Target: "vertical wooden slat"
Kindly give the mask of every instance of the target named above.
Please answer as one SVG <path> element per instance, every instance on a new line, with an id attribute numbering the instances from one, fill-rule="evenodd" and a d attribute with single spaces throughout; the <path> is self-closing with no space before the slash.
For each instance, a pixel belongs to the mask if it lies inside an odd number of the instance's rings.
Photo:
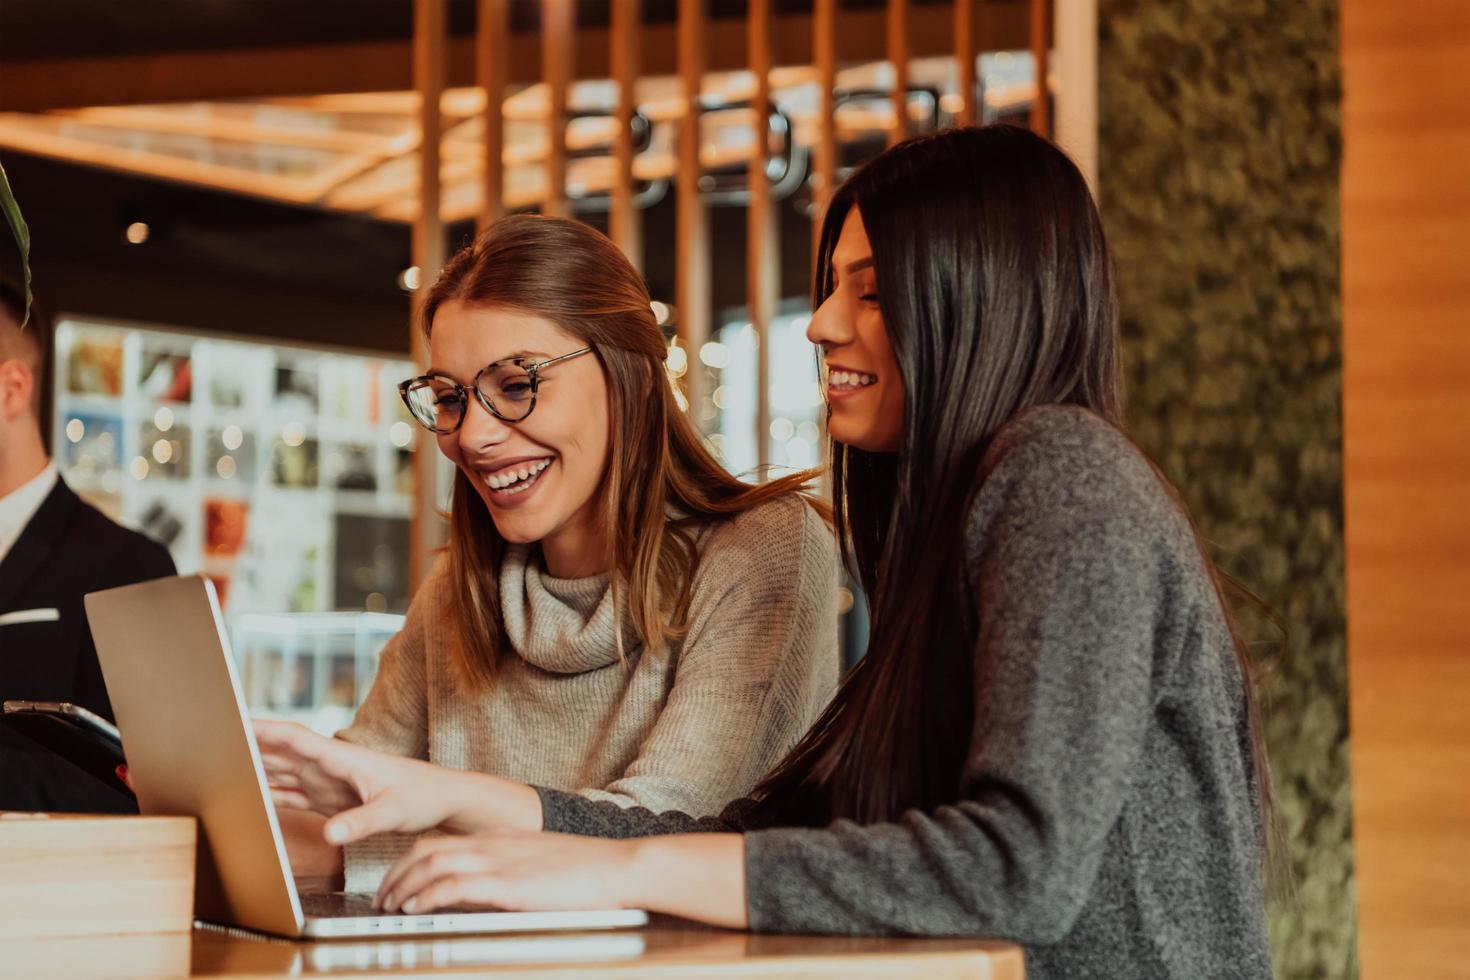
<path id="1" fill-rule="evenodd" d="M 890 146 L 907 138 L 909 134 L 907 95 L 909 84 L 909 19 L 908 0 L 887 0 L 887 57 L 893 69 L 893 104 L 895 112 L 894 125 L 887 137 Z"/>
<path id="2" fill-rule="evenodd" d="M 678 161 L 676 219 L 678 335 L 689 359 L 685 382 L 691 415 L 699 426 L 704 394 L 703 369 L 699 360 L 700 349 L 709 335 L 711 312 L 708 227 L 706 209 L 700 193 L 700 98 L 704 61 L 705 19 L 704 0 L 679 0 L 677 11 L 677 49 L 683 111 L 678 136 Z"/>
<path id="3" fill-rule="evenodd" d="M 503 214 L 504 177 L 503 160 L 504 137 L 503 101 L 508 81 L 508 0 L 479 0 L 475 46 L 477 83 L 485 93 L 485 109 L 483 119 L 483 155 L 484 163 L 482 205 L 477 221 L 477 228 L 482 231 Z"/>
<path id="4" fill-rule="evenodd" d="M 976 100 L 977 79 L 976 74 L 976 53 L 974 7 L 976 0 L 955 0 L 954 15 L 955 52 L 957 90 L 960 102 L 955 117 L 956 125 L 965 126 L 975 125 L 979 116 Z"/>
<path id="5" fill-rule="evenodd" d="M 609 221 L 610 236 L 633 265 L 641 271 L 643 260 L 641 216 L 634 204 L 634 183 L 632 171 L 634 155 L 632 124 L 637 103 L 636 83 L 641 67 L 641 0 L 613 0 L 611 9 L 610 52 L 611 73 L 618 90 L 615 114 L 617 129 L 613 146 L 616 171 L 611 197 Z"/>
<path id="6" fill-rule="evenodd" d="M 1056 96 L 1053 116 L 1055 140 L 1070 155 L 1086 177 L 1095 197 L 1101 192 L 1097 184 L 1098 110 L 1097 65 L 1098 47 L 1098 11 L 1095 3 L 1060 3 L 1055 9 L 1054 38 L 1057 74 L 1062 81 Z"/>
<path id="7" fill-rule="evenodd" d="M 813 56 L 819 87 L 818 130 L 813 162 L 813 261 L 815 265 L 820 237 L 821 222 L 834 189 L 837 149 L 834 94 L 837 62 L 836 39 L 837 0 L 814 0 L 813 35 Z"/>
<path id="8" fill-rule="evenodd" d="M 572 48 L 575 25 L 573 0 L 542 0 L 542 77 L 548 89 L 547 131 L 548 150 L 545 162 L 547 177 L 547 191 L 542 203 L 542 214 L 565 216 L 569 211 L 566 195 L 566 141 L 568 93 L 572 68 Z"/>
<path id="9" fill-rule="evenodd" d="M 775 312 L 779 282 L 779 241 L 766 167 L 769 156 L 769 122 L 772 110 L 769 77 L 771 66 L 772 0 L 750 0 L 747 41 L 749 66 L 755 78 L 755 89 L 751 101 L 755 143 L 748 170 L 749 198 L 747 236 L 747 304 L 757 349 L 755 441 L 757 449 L 757 462 L 762 478 L 769 463 L 770 421 L 769 391 L 770 351 L 770 324 Z"/>
<path id="10" fill-rule="evenodd" d="M 426 338 L 418 326 L 422 302 L 445 260 L 445 235 L 440 213 L 440 156 L 442 133 L 440 101 L 444 87 L 447 46 L 446 0 L 414 0 L 413 76 L 419 101 L 419 205 L 412 238 L 413 263 L 419 269 L 420 281 L 414 297 L 410 347 L 415 364 L 426 367 L 429 355 Z M 415 590 L 426 574 L 442 523 L 437 512 L 437 452 L 435 442 L 425 430 L 418 431 L 414 464 L 416 495 L 410 530 L 409 578 L 411 588 Z"/>
<path id="11" fill-rule="evenodd" d="M 1030 128 L 1036 134 L 1049 137 L 1051 128 L 1050 119 L 1050 101 L 1048 81 L 1051 40 L 1050 0 L 1030 0 L 1030 43 L 1035 69 L 1035 92 L 1030 114 Z"/>

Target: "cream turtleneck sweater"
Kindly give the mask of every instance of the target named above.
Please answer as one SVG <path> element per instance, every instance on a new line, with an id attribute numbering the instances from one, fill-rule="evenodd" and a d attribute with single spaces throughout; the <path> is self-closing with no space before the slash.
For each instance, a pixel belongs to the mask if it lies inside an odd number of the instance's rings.
<path id="1" fill-rule="evenodd" d="M 452 665 L 453 627 L 443 611 L 449 594 L 447 563 L 439 563 L 412 602 L 404 628 L 384 649 L 374 685 L 351 726 L 338 736 L 371 748 L 631 806 L 709 814 L 746 793 L 783 757 L 823 709 L 835 689 L 839 668 L 836 621 L 837 559 L 833 533 L 811 507 L 792 495 L 716 524 L 701 537 L 685 640 L 658 656 L 649 655 L 629 625 L 624 626 L 625 663 L 619 661 L 609 576 L 567 580 L 547 576 L 533 547 L 512 546 L 499 573 L 502 614 L 508 646 L 495 686 L 484 692 L 466 692 Z M 411 840 L 389 834 L 346 849 L 346 890 L 370 892 Z"/>

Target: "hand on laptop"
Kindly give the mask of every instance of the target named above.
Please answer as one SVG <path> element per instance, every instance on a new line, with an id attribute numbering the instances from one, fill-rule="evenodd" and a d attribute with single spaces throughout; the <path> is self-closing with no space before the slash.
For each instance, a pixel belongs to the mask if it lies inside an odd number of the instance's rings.
<path id="1" fill-rule="evenodd" d="M 540 797 L 529 787 L 487 775 L 443 768 L 427 762 L 391 755 L 320 735 L 296 723 L 257 720 L 253 724 L 273 798 L 278 808 L 313 811 L 328 818 L 322 832 L 329 843 L 341 845 L 384 832 L 414 833 L 437 828 L 457 834 L 497 828 L 539 831 L 541 824 Z"/>
<path id="2" fill-rule="evenodd" d="M 642 908 L 735 929 L 748 929 L 745 892 L 744 836 L 731 833 L 701 833 L 613 840 L 545 833 L 493 832 L 422 839 L 388 871 L 375 900 L 381 909 L 418 915 L 440 909 L 546 911 L 609 908 Z"/>
<path id="3" fill-rule="evenodd" d="M 597 839 L 554 834 L 510 832 L 493 832 L 474 835 L 422 838 L 386 873 L 374 903 L 387 912 L 422 913 L 444 908 L 544 911 L 632 907 L 620 886 L 629 879 L 636 850 L 634 841 Z"/>

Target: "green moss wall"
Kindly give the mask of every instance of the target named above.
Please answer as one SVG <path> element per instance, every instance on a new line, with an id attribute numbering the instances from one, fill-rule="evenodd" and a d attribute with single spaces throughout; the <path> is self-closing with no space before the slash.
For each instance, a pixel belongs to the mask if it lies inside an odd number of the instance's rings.
<path id="1" fill-rule="evenodd" d="M 1279 977 L 1357 976 L 1347 718 L 1342 517 L 1339 229 L 1340 95 L 1337 0 L 1101 0 L 1099 196 L 1118 271 L 1130 419 L 1136 436 L 1177 483 L 1222 566 L 1260 594 L 1288 623 L 1289 641 L 1266 675 L 1268 741 L 1295 880 L 1295 894 L 1272 904 L 1272 941 Z M 1255 623 L 1251 635 L 1271 635 Z"/>

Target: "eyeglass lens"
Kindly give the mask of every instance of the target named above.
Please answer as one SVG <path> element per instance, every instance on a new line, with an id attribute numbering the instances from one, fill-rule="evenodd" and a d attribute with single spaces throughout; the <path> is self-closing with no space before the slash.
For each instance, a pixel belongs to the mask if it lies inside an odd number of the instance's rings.
<path id="1" fill-rule="evenodd" d="M 418 380 L 406 389 L 405 401 L 418 421 L 436 432 L 447 433 L 457 428 L 467 407 L 467 390 L 450 379 L 439 376 L 430 376 Z M 530 372 L 519 362 L 507 361 L 491 365 L 477 378 L 477 386 L 480 394 L 497 416 L 507 421 L 519 421 L 528 415 L 534 402 L 534 388 Z"/>

